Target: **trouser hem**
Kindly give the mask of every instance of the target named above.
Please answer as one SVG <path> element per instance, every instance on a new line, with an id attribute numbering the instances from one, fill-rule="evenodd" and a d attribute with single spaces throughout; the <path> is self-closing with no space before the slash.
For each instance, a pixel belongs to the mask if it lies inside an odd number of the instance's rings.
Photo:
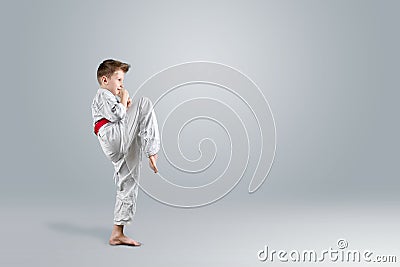
<path id="1" fill-rule="evenodd" d="M 114 225 L 127 225 L 131 224 L 132 220 L 129 220 L 125 221 L 114 221 Z"/>

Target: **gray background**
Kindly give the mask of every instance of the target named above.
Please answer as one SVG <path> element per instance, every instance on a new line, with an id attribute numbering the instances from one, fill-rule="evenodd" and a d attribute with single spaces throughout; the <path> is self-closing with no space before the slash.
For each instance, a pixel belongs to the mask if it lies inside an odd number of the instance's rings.
<path id="1" fill-rule="evenodd" d="M 399 172 L 398 168 L 399 134 L 398 116 L 399 82 L 399 1 L 145 1 L 3 1 L 0 13 L 2 74 L 1 135 L 1 225 L 0 266 L 153 266 L 162 264 L 168 266 L 256 266 L 269 264 L 257 261 L 257 251 L 267 245 L 272 249 L 296 250 L 313 249 L 319 251 L 336 246 L 337 239 L 346 238 L 351 249 L 368 249 L 378 254 L 400 256 L 398 237 Z M 106 244 L 111 229 L 114 194 L 111 165 L 104 156 L 92 132 L 90 104 L 97 87 L 95 72 L 99 62 L 110 57 L 132 63 L 133 67 L 126 78 L 126 87 L 134 91 L 151 75 L 171 65 L 196 60 L 219 62 L 239 69 L 257 83 L 268 100 L 275 118 L 277 133 L 277 148 L 275 161 L 267 180 L 255 194 L 247 194 L 248 179 L 244 179 L 231 193 L 217 203 L 198 209 L 178 209 L 161 204 L 141 192 L 134 224 L 127 229 L 127 233 L 145 244 L 140 248 L 113 248 Z M 143 179 L 154 178 L 144 165 Z M 292 263 L 295 267 L 308 264 Z M 362 264 L 342 263 L 351 266 Z"/>

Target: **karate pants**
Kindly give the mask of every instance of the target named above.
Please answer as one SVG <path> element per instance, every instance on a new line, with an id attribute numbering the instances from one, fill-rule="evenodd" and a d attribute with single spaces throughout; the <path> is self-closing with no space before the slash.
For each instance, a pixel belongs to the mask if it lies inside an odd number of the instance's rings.
<path id="1" fill-rule="evenodd" d="M 131 222 L 136 210 L 136 203 L 138 192 L 138 185 L 143 151 L 147 157 L 158 153 L 160 146 L 160 142 L 157 122 L 152 103 L 148 98 L 143 97 L 133 101 L 131 107 L 128 108 L 126 116 L 124 120 L 117 123 L 109 123 L 100 128 L 98 138 L 104 153 L 112 162 L 114 166 L 114 179 L 117 191 L 114 212 L 114 224 L 119 225 L 125 225 Z"/>

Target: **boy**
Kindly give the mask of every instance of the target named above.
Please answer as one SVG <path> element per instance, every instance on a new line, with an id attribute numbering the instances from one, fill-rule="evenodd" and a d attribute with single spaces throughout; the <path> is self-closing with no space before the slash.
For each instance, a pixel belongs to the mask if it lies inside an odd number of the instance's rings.
<path id="1" fill-rule="evenodd" d="M 138 191 L 138 182 L 143 150 L 148 158 L 150 166 L 155 173 L 159 172 L 156 165 L 157 156 L 160 146 L 160 142 L 157 122 L 152 103 L 148 98 L 142 97 L 139 99 L 131 99 L 127 90 L 124 89 L 123 83 L 125 73 L 129 71 L 130 65 L 113 59 L 109 59 L 102 62 L 99 66 L 97 72 L 97 78 L 100 86 L 92 103 L 92 113 L 94 124 L 94 130 L 100 143 L 101 147 L 107 158 L 111 160 L 114 166 L 114 179 L 117 189 L 116 200 L 114 212 L 114 224 L 109 243 L 111 245 L 120 245 L 139 246 L 142 244 L 124 235 L 123 229 L 125 225 L 131 222 L 136 210 L 136 202 Z"/>

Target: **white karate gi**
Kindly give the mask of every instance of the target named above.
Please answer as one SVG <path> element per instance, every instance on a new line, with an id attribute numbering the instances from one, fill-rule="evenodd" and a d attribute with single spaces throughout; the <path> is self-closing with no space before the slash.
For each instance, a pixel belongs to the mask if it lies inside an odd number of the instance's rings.
<path id="1" fill-rule="evenodd" d="M 94 123 L 103 118 L 107 118 L 110 122 L 101 127 L 98 133 L 98 139 L 103 151 L 107 158 L 111 160 L 114 166 L 114 179 L 117 189 L 114 213 L 114 224 L 119 225 L 124 225 L 131 222 L 136 210 L 136 202 L 138 191 L 138 184 L 143 150 L 147 157 L 155 154 L 159 151 L 160 143 L 158 127 L 156 118 L 151 101 L 145 97 L 138 99 L 133 99 L 132 104 L 127 110 L 119 101 L 119 97 L 115 96 L 108 90 L 100 88 L 97 92 L 92 104 L 92 114 Z"/>

